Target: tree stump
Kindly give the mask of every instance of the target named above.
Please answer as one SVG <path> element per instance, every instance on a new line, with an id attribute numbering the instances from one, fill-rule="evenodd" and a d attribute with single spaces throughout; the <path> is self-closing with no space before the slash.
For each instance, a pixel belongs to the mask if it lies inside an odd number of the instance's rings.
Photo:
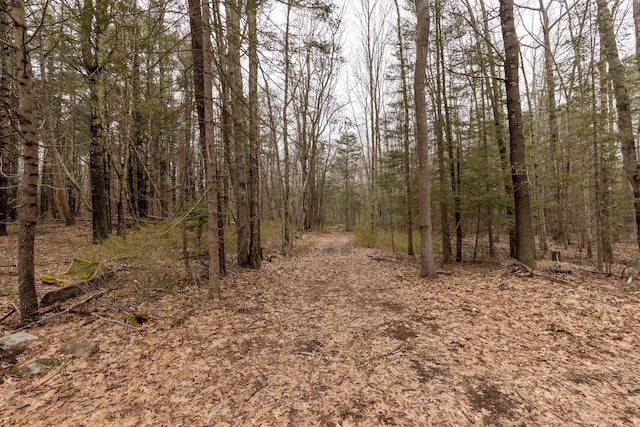
<path id="1" fill-rule="evenodd" d="M 562 262 L 561 261 L 561 252 L 559 251 L 552 251 L 551 256 L 552 261 Z"/>

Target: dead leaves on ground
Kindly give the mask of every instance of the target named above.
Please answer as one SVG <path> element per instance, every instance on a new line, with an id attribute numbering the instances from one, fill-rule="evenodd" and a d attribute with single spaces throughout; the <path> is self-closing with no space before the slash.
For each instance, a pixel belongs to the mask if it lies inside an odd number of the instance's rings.
<path id="1" fill-rule="evenodd" d="M 43 338 L 18 358 L 26 360 L 36 353 L 51 352 L 72 336 L 83 336 L 100 343 L 98 352 L 88 357 L 63 361 L 43 376 L 31 381 L 7 376 L 2 388 L 0 424 L 42 425 L 412 425 L 640 425 L 640 328 L 639 291 L 624 281 L 563 271 L 558 282 L 551 271 L 513 271 L 504 263 L 453 266 L 435 281 L 419 279 L 413 260 L 350 246 L 347 233 L 305 235 L 300 243 L 307 249 L 289 258 L 281 257 L 264 264 L 263 271 L 235 271 L 225 282 L 223 302 L 216 304 L 205 301 L 206 289 L 189 287 L 158 299 L 142 299 L 117 290 L 92 303 L 90 314 L 61 316 L 60 323 L 40 326 L 32 331 Z M 147 321 L 133 326 L 126 321 L 131 313 L 145 313 Z"/>

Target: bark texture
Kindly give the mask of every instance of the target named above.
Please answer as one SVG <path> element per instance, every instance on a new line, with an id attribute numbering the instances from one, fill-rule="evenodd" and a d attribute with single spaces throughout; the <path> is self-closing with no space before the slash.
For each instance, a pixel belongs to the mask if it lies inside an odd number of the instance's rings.
<path id="1" fill-rule="evenodd" d="M 19 293 L 21 320 L 25 323 L 39 318 L 38 303 L 36 294 L 34 270 L 34 249 L 36 221 L 38 212 L 38 146 L 33 119 L 33 107 L 34 103 L 33 86 L 33 75 L 29 52 L 25 12 L 25 6 L 23 0 L 13 0 L 10 14 L 14 23 L 14 34 L 16 58 L 16 77 L 19 101 L 17 113 L 20 126 L 20 134 L 22 143 L 23 171 L 19 212 L 18 271 Z"/>

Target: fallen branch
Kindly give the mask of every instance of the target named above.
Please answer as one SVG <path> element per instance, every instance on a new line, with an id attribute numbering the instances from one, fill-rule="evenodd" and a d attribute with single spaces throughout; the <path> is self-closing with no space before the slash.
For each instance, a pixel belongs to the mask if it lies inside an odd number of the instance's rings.
<path id="1" fill-rule="evenodd" d="M 22 330 L 27 329 L 34 325 L 38 325 L 46 322 L 62 315 L 68 313 L 82 305 L 92 300 L 101 296 L 110 291 L 114 290 L 116 288 L 109 288 L 96 293 L 89 296 L 78 303 L 66 309 L 46 318 L 42 318 L 29 323 L 17 329 L 12 332 L 17 332 Z"/>

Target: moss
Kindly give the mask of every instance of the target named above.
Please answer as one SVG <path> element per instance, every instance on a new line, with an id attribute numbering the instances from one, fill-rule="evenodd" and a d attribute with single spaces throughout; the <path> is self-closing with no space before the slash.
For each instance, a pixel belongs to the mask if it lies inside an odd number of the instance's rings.
<path id="1" fill-rule="evenodd" d="M 186 314 L 184 314 L 176 318 L 171 322 L 171 326 L 173 327 L 177 327 L 181 326 L 187 322 L 190 318 L 190 316 Z"/>
<path id="2" fill-rule="evenodd" d="M 72 261 L 66 273 L 68 275 L 72 275 L 84 280 L 87 280 L 91 278 L 99 264 L 99 262 L 95 261 L 91 261 L 75 257 Z"/>
<path id="3" fill-rule="evenodd" d="M 146 323 L 149 319 L 149 318 L 148 314 L 144 313 L 130 313 L 127 319 L 127 323 L 130 325 L 137 326 Z"/>
<path id="4" fill-rule="evenodd" d="M 68 280 L 56 278 L 56 277 L 50 274 L 45 273 L 41 275 L 41 278 L 42 282 L 49 284 L 56 284 L 54 285 L 60 284 L 64 284 L 68 283 Z"/>

